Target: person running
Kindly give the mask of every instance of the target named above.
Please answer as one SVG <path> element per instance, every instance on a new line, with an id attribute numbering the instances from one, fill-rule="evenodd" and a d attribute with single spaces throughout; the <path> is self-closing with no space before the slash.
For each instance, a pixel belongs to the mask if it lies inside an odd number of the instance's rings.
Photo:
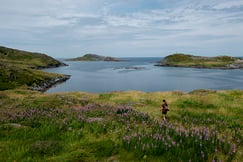
<path id="1" fill-rule="evenodd" d="M 162 117 L 164 121 L 168 120 L 166 118 L 167 111 L 169 111 L 167 102 L 165 101 L 167 100 L 163 100 L 162 105 L 162 110 L 161 108 L 162 113 Z"/>

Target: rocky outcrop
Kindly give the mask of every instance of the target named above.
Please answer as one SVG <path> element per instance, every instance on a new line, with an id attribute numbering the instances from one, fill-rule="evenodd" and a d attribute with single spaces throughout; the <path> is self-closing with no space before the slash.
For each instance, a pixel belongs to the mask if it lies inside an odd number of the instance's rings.
<path id="1" fill-rule="evenodd" d="M 64 76 L 60 76 L 56 78 L 48 80 L 42 83 L 43 84 L 34 85 L 28 88 L 35 91 L 41 91 L 43 92 L 55 85 L 66 81 L 66 80 L 70 79 L 71 76 L 69 75 L 62 75 Z"/>
<path id="2" fill-rule="evenodd" d="M 122 68 L 115 68 L 116 70 L 119 69 L 134 70 L 138 70 L 145 69 L 145 67 L 126 67 Z"/>
<path id="3" fill-rule="evenodd" d="M 54 68 L 62 66 L 70 66 L 62 62 L 59 63 L 55 64 L 49 64 L 45 66 L 41 66 L 31 67 L 30 68 L 39 70 L 47 68 Z"/>
<path id="4" fill-rule="evenodd" d="M 104 61 L 115 61 L 116 62 L 121 61 L 125 61 L 117 58 L 110 57 L 106 57 L 105 56 Z"/>

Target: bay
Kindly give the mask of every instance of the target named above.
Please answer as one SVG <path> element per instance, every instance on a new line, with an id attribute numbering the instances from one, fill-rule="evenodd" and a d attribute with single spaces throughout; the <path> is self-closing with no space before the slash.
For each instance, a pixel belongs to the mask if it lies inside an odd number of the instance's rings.
<path id="1" fill-rule="evenodd" d="M 73 61 L 66 61 L 60 60 L 69 65 L 64 67 L 45 69 L 45 71 L 51 72 L 71 75 L 71 78 L 65 82 L 57 85 L 47 90 L 46 93 L 60 92 L 81 91 L 96 93 L 100 93 L 114 91 L 123 91 L 134 90 L 147 92 L 164 91 L 173 91 L 175 90 L 188 92 L 197 89 L 227 90 L 230 89 L 243 89 L 243 69 L 237 69 L 226 70 L 218 69 L 205 69 L 173 67 L 162 67 L 154 66 L 155 63 L 163 58 L 146 58 L 121 58 L 127 61 L 117 62 L 111 62 L 97 61 L 93 62 Z"/>

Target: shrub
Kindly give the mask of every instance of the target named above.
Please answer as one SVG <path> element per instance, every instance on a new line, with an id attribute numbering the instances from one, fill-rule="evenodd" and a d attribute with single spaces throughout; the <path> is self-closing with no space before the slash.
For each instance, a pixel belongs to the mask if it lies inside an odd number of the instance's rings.
<path id="1" fill-rule="evenodd" d="M 44 155 L 50 155 L 55 154 L 61 150 L 61 144 L 60 146 L 59 142 L 55 141 L 38 141 L 34 143 L 30 146 L 29 150 L 31 154 L 43 156 Z"/>

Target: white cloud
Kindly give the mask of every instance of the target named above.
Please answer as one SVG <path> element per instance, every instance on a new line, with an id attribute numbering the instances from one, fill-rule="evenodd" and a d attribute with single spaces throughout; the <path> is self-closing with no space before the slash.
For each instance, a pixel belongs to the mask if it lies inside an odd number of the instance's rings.
<path id="1" fill-rule="evenodd" d="M 0 27 L 0 44 L 9 46 L 22 47 L 27 49 L 36 50 L 46 49 L 45 51 L 53 53 L 61 53 L 64 58 L 66 53 L 61 52 L 70 50 L 75 57 L 81 53 L 93 51 L 100 54 L 99 50 L 110 55 L 122 55 L 132 50 L 135 56 L 150 51 L 148 55 L 152 53 L 155 55 L 162 52 L 167 53 L 175 49 L 178 51 L 187 49 L 196 53 L 200 53 L 200 48 L 203 52 L 207 47 L 211 47 L 208 53 L 213 55 L 216 47 L 226 51 L 232 50 L 237 55 L 242 55 L 240 46 L 231 46 L 243 41 L 243 12 L 239 8 L 243 6 L 242 0 L 237 1 L 215 0 L 194 1 L 190 0 L 174 1 L 161 0 L 145 1 L 124 1 L 120 0 L 116 1 L 108 0 L 84 0 L 80 1 L 72 0 L 44 0 L 40 1 L 24 0 L 20 1 L 16 0 L 1 1 L 0 12 L 0 21 L 3 22 Z"/>
<path id="2" fill-rule="evenodd" d="M 243 1 L 241 0 L 233 0 L 224 2 L 218 4 L 213 7 L 215 9 L 223 9 L 238 8 L 243 7 Z"/>

